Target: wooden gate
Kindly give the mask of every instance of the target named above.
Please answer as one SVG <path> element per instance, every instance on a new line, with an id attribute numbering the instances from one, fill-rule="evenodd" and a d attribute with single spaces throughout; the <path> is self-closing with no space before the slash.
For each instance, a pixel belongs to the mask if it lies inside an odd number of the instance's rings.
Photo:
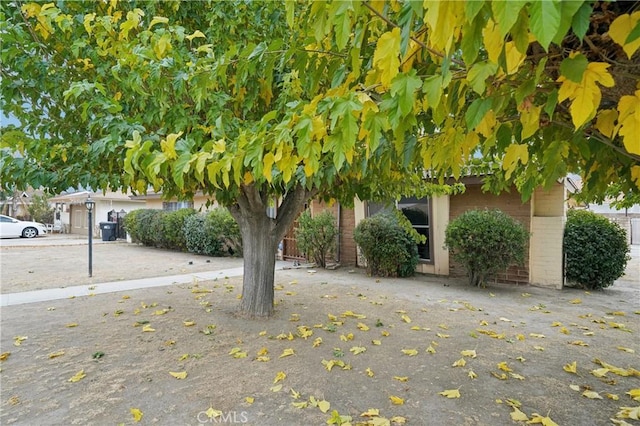
<path id="1" fill-rule="evenodd" d="M 304 253 L 301 253 L 296 243 L 295 235 L 295 231 L 300 223 L 297 218 L 294 223 L 283 239 L 283 253 L 282 255 L 284 260 L 306 260 Z"/>

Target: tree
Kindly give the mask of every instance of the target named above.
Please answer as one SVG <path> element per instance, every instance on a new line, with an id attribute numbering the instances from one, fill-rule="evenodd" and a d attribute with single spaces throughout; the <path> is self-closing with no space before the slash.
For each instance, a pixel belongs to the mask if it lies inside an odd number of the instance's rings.
<path id="1" fill-rule="evenodd" d="M 445 179 L 472 172 L 487 175 L 484 187 L 498 191 L 515 183 L 526 199 L 539 184 L 550 185 L 569 171 L 582 174 L 587 192 L 596 194 L 615 180 L 625 195 L 640 191 L 640 142 L 633 138 L 640 125 L 640 96 L 637 65 L 639 38 L 637 2 L 601 3 L 579 1 L 323 2 L 110 2 L 2 3 L 1 108 L 19 118 L 24 137 L 8 137 L 0 160 L 2 185 L 43 185 L 53 190 L 79 184 L 94 188 L 130 188 L 143 193 L 150 187 L 168 196 L 188 198 L 200 190 L 227 206 L 240 226 L 245 246 L 245 272 L 241 312 L 251 316 L 270 315 L 273 309 L 273 272 L 277 245 L 305 203 L 313 196 L 351 202 L 355 195 L 366 199 L 425 194 L 440 189 Z M 264 212 L 276 199 L 278 215 L 273 220 Z"/>

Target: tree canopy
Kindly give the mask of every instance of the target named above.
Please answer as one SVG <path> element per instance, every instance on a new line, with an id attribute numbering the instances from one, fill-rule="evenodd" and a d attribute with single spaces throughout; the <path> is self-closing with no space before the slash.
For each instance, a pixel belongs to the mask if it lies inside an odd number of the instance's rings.
<path id="1" fill-rule="evenodd" d="M 597 200 L 613 182 L 622 194 L 632 196 L 640 191 L 640 2 L 546 1 L 331 1 L 325 2 L 177 1 L 21 2 L 0 3 L 2 47 L 1 109 L 20 119 L 20 129 L 3 133 L 0 180 L 3 187 L 31 185 L 60 190 L 79 183 L 89 188 L 130 188 L 143 193 L 149 188 L 185 199 L 200 191 L 231 207 L 238 220 L 241 211 L 261 211 L 268 199 L 279 198 L 283 205 L 274 223 L 276 239 L 282 236 L 304 202 L 314 195 L 346 201 L 435 191 L 448 179 L 472 173 L 485 175 L 485 188 L 497 191 L 516 185 L 526 199 L 538 185 L 549 186 L 570 172 L 582 175 L 586 195 Z"/>

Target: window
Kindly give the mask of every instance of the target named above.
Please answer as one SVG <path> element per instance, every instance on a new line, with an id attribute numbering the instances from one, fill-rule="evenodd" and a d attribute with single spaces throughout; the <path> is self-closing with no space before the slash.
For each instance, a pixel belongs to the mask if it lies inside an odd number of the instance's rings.
<path id="1" fill-rule="evenodd" d="M 431 238 L 430 217 L 431 213 L 430 198 L 424 198 L 418 199 L 414 197 L 402 198 L 398 203 L 398 207 L 412 224 L 414 229 L 420 234 L 426 237 L 425 243 L 418 244 L 418 252 L 420 260 L 431 261 Z"/>
<path id="2" fill-rule="evenodd" d="M 166 211 L 176 211 L 185 208 L 193 208 L 193 202 L 191 201 L 181 201 L 179 202 L 163 202 L 163 210 Z"/>

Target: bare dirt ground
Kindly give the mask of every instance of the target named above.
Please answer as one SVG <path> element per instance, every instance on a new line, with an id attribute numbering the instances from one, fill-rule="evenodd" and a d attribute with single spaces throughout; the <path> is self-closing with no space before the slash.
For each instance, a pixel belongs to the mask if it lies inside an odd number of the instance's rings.
<path id="1" fill-rule="evenodd" d="M 212 424 L 283 425 L 327 425 L 351 418 L 351 424 L 496 425 L 525 424 L 511 419 L 514 404 L 531 420 L 536 413 L 561 425 L 606 425 L 627 407 L 640 406 L 627 393 L 640 387 L 640 295 L 637 282 L 625 282 L 600 292 L 495 285 L 484 289 L 470 288 L 462 281 L 421 276 L 410 279 L 377 279 L 346 269 L 336 271 L 287 270 L 276 273 L 276 316 L 267 320 L 246 321 L 233 315 L 242 288 L 240 279 L 203 282 L 6 307 L 2 308 L 0 350 L 6 359 L 0 363 L 0 423 L 21 425 L 94 424 L 136 424 L 136 415 L 142 415 L 138 424 L 185 425 Z M 118 273 L 131 278 L 126 265 L 137 265 L 134 249 Z M 6 251 L 2 251 L 2 286 L 13 285 L 5 273 Z M 439 392 L 458 390 L 460 398 L 447 398 Z M 57 282 L 53 273 L 47 285 L 67 285 L 69 281 Z M 623 419 L 635 426 L 638 420 Z"/>

